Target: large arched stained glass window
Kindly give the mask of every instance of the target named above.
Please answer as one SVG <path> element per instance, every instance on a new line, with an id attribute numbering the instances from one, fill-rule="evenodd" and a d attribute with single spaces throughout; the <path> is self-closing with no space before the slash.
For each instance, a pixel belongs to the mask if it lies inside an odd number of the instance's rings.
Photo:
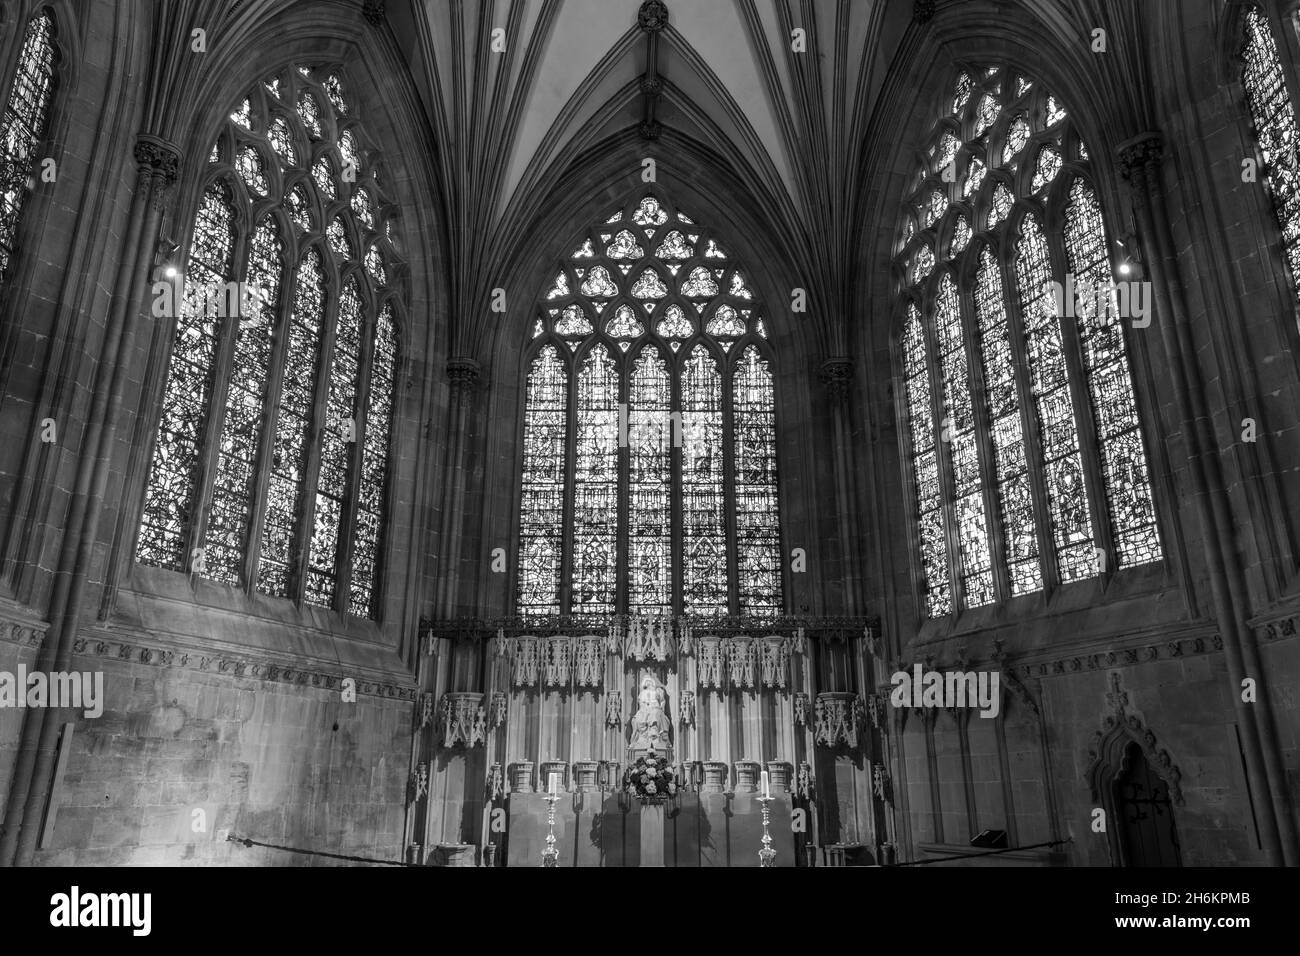
<path id="1" fill-rule="evenodd" d="M 0 124 L 0 280 L 5 276 L 15 251 L 15 240 L 23 209 L 30 194 L 37 163 L 36 151 L 46 138 L 55 83 L 54 20 L 46 10 L 29 19 L 11 79 Z"/>
<path id="2" fill-rule="evenodd" d="M 1112 268 L 1104 217 L 1093 186 L 1088 152 L 1061 103 L 1028 78 L 999 67 L 963 70 L 949 93 L 908 202 L 898 261 L 904 316 L 900 341 L 901 407 L 912 480 L 924 609 L 932 618 L 1162 558 L 1147 459 L 1140 427 L 1124 328 L 1131 320 L 1150 321 L 1132 310 L 1141 299 Z"/>
<path id="3" fill-rule="evenodd" d="M 781 548 L 776 469 L 775 391 L 767 331 L 748 281 L 711 232 L 658 196 L 649 194 L 597 224 L 563 262 L 535 320 L 526 389 L 517 609 L 522 615 L 595 614 L 777 615 L 782 609 Z"/>
<path id="4" fill-rule="evenodd" d="M 1250 5 L 1243 13 L 1242 82 L 1277 219 L 1282 233 L 1284 254 L 1290 269 L 1293 283 L 1300 282 L 1300 155 L 1300 131 L 1279 54 L 1267 16 L 1258 6 Z"/>
<path id="5" fill-rule="evenodd" d="M 378 166 L 336 69 L 297 67 L 268 77 L 254 87 L 229 116 L 212 152 L 189 244 L 136 553 L 139 562 L 194 573 L 224 584 L 366 617 L 377 617 L 380 557 L 398 357 L 399 259 L 390 239 L 395 210 L 386 197 Z"/>

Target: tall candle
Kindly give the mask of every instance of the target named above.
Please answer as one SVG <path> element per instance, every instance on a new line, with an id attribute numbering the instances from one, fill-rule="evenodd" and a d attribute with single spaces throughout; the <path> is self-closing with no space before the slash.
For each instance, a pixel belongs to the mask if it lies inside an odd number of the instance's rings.
<path id="1" fill-rule="evenodd" d="M 764 797 L 770 797 L 770 779 L 768 770 L 765 769 L 761 771 L 761 790 Z"/>
<path id="2" fill-rule="evenodd" d="M 552 772 L 549 776 L 549 793 L 553 795 L 558 794 L 558 783 L 559 773 Z"/>

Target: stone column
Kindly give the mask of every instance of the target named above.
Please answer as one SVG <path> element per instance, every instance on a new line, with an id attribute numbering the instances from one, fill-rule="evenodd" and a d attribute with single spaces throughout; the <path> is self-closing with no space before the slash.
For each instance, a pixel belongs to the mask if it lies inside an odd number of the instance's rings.
<path id="1" fill-rule="evenodd" d="M 1295 834 L 1266 686 L 1266 676 L 1260 667 L 1253 633 L 1246 622 L 1251 615 L 1236 544 L 1234 520 L 1218 457 L 1219 451 L 1204 396 L 1205 389 L 1188 320 L 1189 309 L 1166 208 L 1161 177 L 1163 146 L 1159 133 L 1147 132 L 1119 146 L 1120 171 L 1129 184 L 1134 214 L 1151 275 L 1156 304 L 1156 319 L 1171 384 L 1189 447 L 1191 497 L 1206 538 L 1205 552 L 1215 616 L 1220 627 L 1231 685 L 1229 689 L 1239 721 L 1248 779 L 1256 798 L 1261 841 L 1270 864 L 1297 865 Z M 1241 699 L 1241 682 L 1246 676 L 1256 680 L 1258 704 L 1245 704 Z"/>
<path id="2" fill-rule="evenodd" d="M 105 333 L 82 449 L 86 450 L 77 463 L 75 486 L 64 531 L 49 613 L 50 626 L 37 665 L 40 670 L 69 670 L 73 642 L 81 622 L 87 581 L 91 569 L 121 414 L 123 392 L 131 378 L 130 362 L 146 290 L 150 288 L 151 252 L 157 240 L 161 220 L 180 166 L 180 152 L 170 143 L 149 134 L 139 134 L 135 145 L 136 185 L 129 213 Z M 62 723 L 77 719 L 75 710 L 42 709 L 26 711 L 0 845 L 0 865 L 30 865 L 50 794 L 57 736 Z"/>
<path id="3" fill-rule="evenodd" d="M 852 359 L 836 356 L 823 362 L 819 369 L 819 379 L 824 387 L 829 404 L 836 503 L 837 532 L 840 542 L 843 612 L 852 615 L 861 614 L 860 586 L 861 577 L 855 545 L 857 524 L 853 510 L 855 503 L 852 460 L 850 445 L 851 421 L 849 406 L 854 369 Z"/>
<path id="4" fill-rule="evenodd" d="M 452 617 L 458 601 L 461 546 L 464 524 L 463 515 L 466 479 L 464 468 L 470 418 L 473 406 L 473 400 L 481 375 L 479 362 L 467 357 L 456 357 L 448 360 L 447 373 L 450 384 L 449 437 L 451 443 L 442 524 L 444 531 L 437 572 L 440 580 L 438 596 L 438 615 Z"/>

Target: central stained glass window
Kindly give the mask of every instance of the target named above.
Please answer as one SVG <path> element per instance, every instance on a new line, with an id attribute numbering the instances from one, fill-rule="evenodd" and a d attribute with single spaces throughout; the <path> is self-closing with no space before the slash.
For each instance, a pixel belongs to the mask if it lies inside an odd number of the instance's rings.
<path id="1" fill-rule="evenodd" d="M 517 609 L 521 615 L 593 614 L 777 615 L 782 609 L 781 545 L 777 485 L 773 362 L 760 307 L 746 277 L 710 231 L 657 195 L 647 195 L 595 225 L 566 258 L 542 299 L 531 342 L 526 386 Z"/>

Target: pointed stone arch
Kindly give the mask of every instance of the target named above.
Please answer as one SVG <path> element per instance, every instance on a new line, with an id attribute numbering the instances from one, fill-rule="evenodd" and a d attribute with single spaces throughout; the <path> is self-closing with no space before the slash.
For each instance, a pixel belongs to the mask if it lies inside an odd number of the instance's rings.
<path id="1" fill-rule="evenodd" d="M 1136 713 L 1129 712 L 1128 692 L 1123 689 L 1118 671 L 1109 675 L 1108 701 L 1113 711 L 1104 718 L 1102 729 L 1095 732 L 1089 751 L 1089 763 L 1085 774 L 1093 800 L 1104 806 L 1111 801 L 1110 786 L 1126 770 L 1126 752 L 1130 743 L 1137 744 L 1150 767 L 1168 785 L 1171 802 L 1179 808 L 1185 804 L 1181 789 L 1181 772 L 1168 750 L 1160 746 L 1156 735 Z"/>

